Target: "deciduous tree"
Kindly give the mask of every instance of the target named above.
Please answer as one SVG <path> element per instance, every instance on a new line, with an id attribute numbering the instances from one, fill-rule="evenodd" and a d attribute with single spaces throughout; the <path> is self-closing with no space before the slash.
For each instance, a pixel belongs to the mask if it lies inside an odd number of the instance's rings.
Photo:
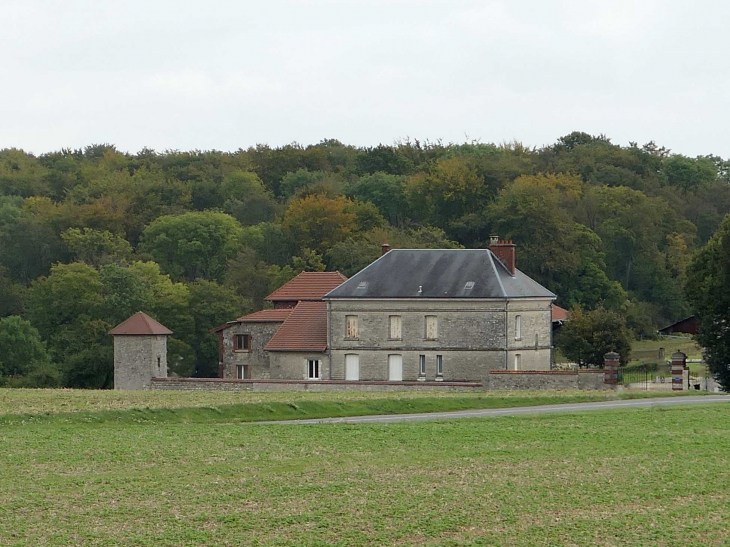
<path id="1" fill-rule="evenodd" d="M 605 354 L 611 351 L 619 353 L 621 365 L 625 365 L 628 361 L 630 355 L 632 338 L 630 333 L 626 327 L 624 317 L 618 313 L 599 308 L 585 313 L 578 308 L 574 308 L 571 313 L 571 318 L 560 330 L 556 339 L 556 345 L 567 358 L 576 363 L 581 367 L 602 367 Z"/>

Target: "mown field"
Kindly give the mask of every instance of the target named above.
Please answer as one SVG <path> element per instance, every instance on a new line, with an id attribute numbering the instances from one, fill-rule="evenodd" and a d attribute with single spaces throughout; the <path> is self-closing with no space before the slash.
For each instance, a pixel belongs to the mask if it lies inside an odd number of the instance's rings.
<path id="1" fill-rule="evenodd" d="M 688 408 L 633 409 L 436 422 L 352 425 L 169 424 L 29 424 L 0 426 L 0 544 L 5 545 L 540 545 L 725 545 L 730 539 L 730 404 L 710 404 Z"/>
<path id="2" fill-rule="evenodd" d="M 244 392 L 128 391 L 52 389 L 0 389 L 0 424 L 49 422 L 58 423 L 106 422 L 137 423 L 247 421 L 358 415 L 426 412 L 584 402 L 646 397 L 663 395 L 638 391 L 617 392 L 608 390 L 592 391 L 567 390 L 533 391 L 481 391 L 453 392 L 409 391 L 371 392 L 353 391 L 256 393 Z"/>

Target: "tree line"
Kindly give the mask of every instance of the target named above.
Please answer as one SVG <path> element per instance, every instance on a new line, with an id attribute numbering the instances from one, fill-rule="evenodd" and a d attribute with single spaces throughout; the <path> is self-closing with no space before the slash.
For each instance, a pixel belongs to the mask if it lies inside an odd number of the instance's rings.
<path id="1" fill-rule="evenodd" d="M 207 332 L 212 327 L 265 305 L 264 296 L 300 271 L 338 270 L 350 276 L 378 257 L 383 240 L 402 248 L 485 248 L 492 233 L 518 243 L 517 267 L 557 294 L 559 306 L 587 311 L 605 310 L 620 316 L 633 337 L 652 337 L 660 325 L 691 313 L 684 289 L 692 254 L 710 240 L 730 208 L 730 163 L 714 155 L 689 158 L 652 143 L 618 146 L 605 137 L 575 132 L 539 149 L 515 142 L 499 144 L 402 141 L 390 146 L 356 147 L 327 139 L 315 145 L 258 146 L 232 152 L 143 150 L 133 155 L 104 144 L 35 155 L 14 148 L 0 151 L 0 325 L 0 379 L 12 385 L 63 385 L 77 387 L 110 387 L 112 380 L 112 348 L 108 330 L 136 311 L 146 310 L 175 332 L 169 343 L 169 369 L 181 375 L 214 376 L 217 366 L 216 340 Z"/>

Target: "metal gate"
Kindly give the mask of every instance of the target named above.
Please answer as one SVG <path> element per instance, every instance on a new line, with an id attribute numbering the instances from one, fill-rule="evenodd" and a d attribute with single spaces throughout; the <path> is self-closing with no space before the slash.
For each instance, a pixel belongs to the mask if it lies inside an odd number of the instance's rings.
<path id="1" fill-rule="evenodd" d="M 629 367 L 619 367 L 618 372 L 618 384 L 635 388 L 649 390 L 652 384 L 671 384 L 671 372 L 668 367 L 653 363 L 648 364 L 642 364 Z"/>

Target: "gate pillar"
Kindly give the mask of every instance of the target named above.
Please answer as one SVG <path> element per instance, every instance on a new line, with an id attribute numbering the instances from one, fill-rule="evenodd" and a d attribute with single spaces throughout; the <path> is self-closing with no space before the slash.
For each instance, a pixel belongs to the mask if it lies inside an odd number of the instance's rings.
<path id="1" fill-rule="evenodd" d="M 678 351 L 671 355 L 672 391 L 679 391 L 684 390 L 684 372 L 686 365 L 686 361 L 687 355 L 680 351 Z"/>
<path id="2" fill-rule="evenodd" d="M 620 359 L 620 355 L 615 352 L 609 352 L 604 355 L 604 383 L 614 387 L 618 384 L 618 370 Z"/>

